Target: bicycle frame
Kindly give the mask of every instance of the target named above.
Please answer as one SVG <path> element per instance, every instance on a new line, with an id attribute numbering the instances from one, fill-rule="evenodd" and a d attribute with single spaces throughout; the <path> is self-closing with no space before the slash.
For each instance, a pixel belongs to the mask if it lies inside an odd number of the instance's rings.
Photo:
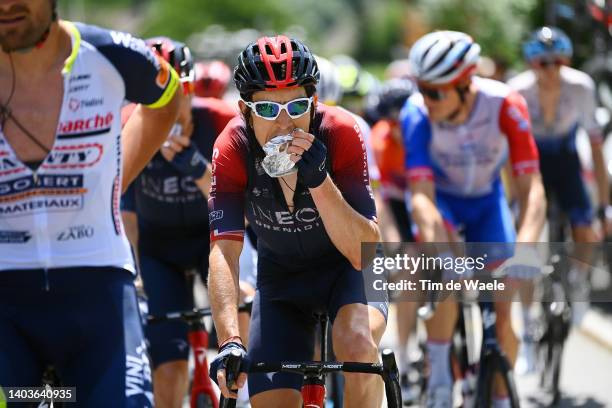
<path id="1" fill-rule="evenodd" d="M 202 320 L 198 321 L 193 321 L 189 323 L 188 339 L 193 353 L 195 365 L 194 369 L 190 400 L 190 407 L 197 408 L 199 396 L 203 394 L 208 396 L 214 408 L 218 408 L 219 402 L 209 376 L 208 363 L 206 354 L 208 347 L 208 334 Z"/>
<path id="2" fill-rule="evenodd" d="M 190 404 L 191 408 L 198 408 L 198 403 L 202 396 L 207 397 L 214 408 L 219 408 L 219 401 L 209 376 L 208 363 L 206 355 L 209 340 L 206 328 L 203 322 L 203 318 L 212 315 L 211 308 L 203 308 L 201 309 L 194 309 L 185 311 L 168 313 L 162 316 L 148 316 L 147 320 L 149 324 L 154 324 L 159 322 L 180 320 L 188 324 L 188 340 L 194 356 L 195 365 L 193 375 L 192 386 L 190 396 Z M 250 312 L 252 304 L 248 302 L 238 308 L 239 312 Z"/>
<path id="3" fill-rule="evenodd" d="M 493 303 L 484 301 L 479 303 L 482 315 L 483 333 L 482 346 L 476 392 L 477 397 L 475 406 L 479 408 L 487 408 L 491 405 L 493 380 L 495 372 L 502 374 L 512 407 L 519 407 L 519 401 L 517 391 L 513 379 L 510 365 L 499 345 L 496 335 L 496 314 Z"/>

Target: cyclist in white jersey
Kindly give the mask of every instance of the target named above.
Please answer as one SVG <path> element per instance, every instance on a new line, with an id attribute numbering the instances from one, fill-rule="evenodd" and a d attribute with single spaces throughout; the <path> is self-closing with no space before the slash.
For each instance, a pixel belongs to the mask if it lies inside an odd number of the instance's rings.
<path id="1" fill-rule="evenodd" d="M 523 47 L 524 56 L 531 68 L 509 81 L 509 85 L 522 94 L 526 99 L 533 125 L 533 132 L 541 157 L 540 166 L 547 195 L 553 197 L 562 211 L 567 215 L 572 226 L 573 238 L 576 242 L 586 243 L 598 241 L 604 234 L 598 235 L 592 225 L 593 211 L 582 177 L 582 169 L 576 148 L 577 131 L 581 127 L 587 132 L 590 140 L 598 198 L 597 215 L 604 225 L 604 230 L 610 231 L 612 220 L 606 217 L 606 210 L 609 206 L 609 188 L 602 148 L 602 131 L 595 118 L 596 104 L 594 81 L 586 74 L 568 66 L 572 55 L 572 44 L 566 34 L 554 27 L 541 27 L 534 32 Z M 586 276 L 577 265 L 569 278 L 578 280 L 571 286 L 582 289 L 573 293 L 577 300 L 588 300 L 588 287 L 582 278 Z M 591 255 L 587 245 L 581 245 L 577 258 L 583 260 L 588 259 Z M 583 265 L 590 264 L 586 260 Z"/>
<path id="2" fill-rule="evenodd" d="M 78 406 L 97 407 L 151 406 L 150 373 L 138 312 L 133 282 L 134 265 L 119 214 L 120 193 L 145 165 L 164 140 L 175 120 L 180 97 L 178 76 L 165 62 L 155 56 L 142 41 L 127 34 L 57 19 L 56 1 L 48 0 L 0 2 L 0 114 L 0 385 L 5 386 L 37 386 L 41 384 L 43 369 L 52 364 L 64 385 L 78 387 Z M 125 99 L 145 105 L 136 112 L 121 136 L 120 107 Z"/>

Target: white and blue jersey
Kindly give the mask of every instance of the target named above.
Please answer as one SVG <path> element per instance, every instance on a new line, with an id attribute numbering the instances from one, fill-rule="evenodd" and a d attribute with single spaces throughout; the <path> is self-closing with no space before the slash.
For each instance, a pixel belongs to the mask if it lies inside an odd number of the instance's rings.
<path id="1" fill-rule="evenodd" d="M 60 20 L 57 28 L 71 37 L 71 52 L 63 67 L 63 98 L 53 147 L 37 169 L 33 170 L 19 159 L 2 132 L 0 141 L 0 385 L 15 387 L 39 385 L 47 365 L 53 366 L 61 382 L 78 388 L 78 406 L 97 407 L 153 407 L 153 396 L 149 360 L 140 320 L 132 274 L 134 267 L 130 249 L 122 227 L 119 204 L 122 190 L 121 126 L 120 109 L 125 99 L 152 107 L 163 107 L 172 100 L 179 84 L 177 75 L 166 62 L 155 56 L 143 41 L 127 34 Z"/>
<path id="2" fill-rule="evenodd" d="M 503 194 L 500 171 L 509 157 L 515 175 L 525 174 L 538 171 L 538 154 L 532 135 L 527 109 L 523 98 L 501 82 L 474 77 L 474 82 L 478 89 L 473 108 L 466 122 L 456 126 L 430 121 L 421 95 L 417 93 L 410 97 L 403 109 L 400 118 L 406 154 L 406 168 L 409 181 L 430 180 L 435 183 L 437 205 L 446 222 L 454 226 L 464 225 L 467 240 L 477 242 L 511 242 L 514 238 L 514 230 L 509 212 Z"/>
<path id="3" fill-rule="evenodd" d="M 595 113 L 597 107 L 594 82 L 587 74 L 567 66 L 562 66 L 559 71 L 560 77 L 560 85 L 558 103 L 554 120 L 550 123 L 546 123 L 540 103 L 537 78 L 532 70 L 525 71 L 508 81 L 508 85 L 523 96 L 527 103 L 532 124 L 533 134 L 540 152 L 559 151 L 565 146 L 575 149 L 575 140 L 578 127 L 582 127 L 589 135 L 593 142 L 601 142 L 601 129 L 596 120 Z"/>
<path id="4" fill-rule="evenodd" d="M 125 99 L 153 107 L 162 107 L 171 100 L 178 85 L 178 76 L 165 62 L 161 62 L 143 41 L 125 33 L 110 31 L 87 25 L 61 22 L 71 34 L 72 51 L 63 68 L 64 94 L 53 148 L 37 170 L 32 170 L 19 159 L 0 131 L 0 270 L 93 266 L 112 266 L 135 271 L 130 249 L 123 232 L 119 206 L 122 186 L 121 129 L 120 109 Z"/>
<path id="5" fill-rule="evenodd" d="M 601 144 L 603 140 L 601 130 L 595 118 L 596 107 L 595 84 L 587 74 L 563 65 L 560 69 L 560 84 L 558 101 L 554 118 L 551 123 L 546 122 L 540 103 L 539 90 L 536 74 L 531 70 L 521 73 L 509 81 L 509 85 L 526 99 L 533 126 L 533 132 L 540 155 L 540 168 L 544 184 L 549 200 L 555 200 L 563 211 L 568 215 L 573 225 L 590 225 L 593 217 L 591 204 L 582 177 L 582 168 L 576 147 L 577 130 L 582 127 L 588 134 L 592 144 Z"/>

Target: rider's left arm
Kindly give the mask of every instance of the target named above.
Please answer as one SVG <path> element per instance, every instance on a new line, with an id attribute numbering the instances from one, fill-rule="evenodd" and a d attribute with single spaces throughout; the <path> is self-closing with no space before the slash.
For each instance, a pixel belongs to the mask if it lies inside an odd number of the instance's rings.
<path id="1" fill-rule="evenodd" d="M 545 221 L 546 213 L 546 203 L 545 192 L 539 171 L 515 176 L 515 182 L 520 208 L 519 224 L 518 231 L 517 242 L 538 242 Z"/>
<path id="2" fill-rule="evenodd" d="M 609 203 L 609 184 L 603 151 L 601 142 L 592 139 L 591 148 L 594 173 L 598 191 L 598 203 L 600 208 L 606 208 Z"/>
<path id="3" fill-rule="evenodd" d="M 351 263 L 355 269 L 361 270 L 361 242 L 380 242 L 380 231 L 376 222 L 363 216 L 349 205 L 329 175 L 320 186 L 309 190 L 315 203 L 327 232 L 336 247 Z"/>
<path id="4" fill-rule="evenodd" d="M 525 100 L 519 93 L 512 91 L 506 98 L 500 110 L 500 127 L 508 140 L 509 149 L 513 175 L 515 179 L 515 186 L 520 209 L 518 228 L 517 242 L 537 242 L 539 238 L 545 222 L 546 212 L 546 197 L 539 169 L 539 154 L 532 134 L 528 108 Z"/>
<path id="5" fill-rule="evenodd" d="M 597 120 L 596 114 L 597 108 L 596 87 L 593 81 L 589 80 L 587 85 L 580 89 L 585 93 L 580 106 L 581 120 L 581 125 L 586 129 L 590 139 L 593 168 L 598 194 L 598 216 L 602 211 L 605 213 L 609 204 L 610 194 L 610 189 L 605 161 L 602 148 L 604 139 L 602 130 Z M 604 231 L 612 231 L 612 221 L 604 215 L 603 220 L 609 225 L 604 225 Z"/>

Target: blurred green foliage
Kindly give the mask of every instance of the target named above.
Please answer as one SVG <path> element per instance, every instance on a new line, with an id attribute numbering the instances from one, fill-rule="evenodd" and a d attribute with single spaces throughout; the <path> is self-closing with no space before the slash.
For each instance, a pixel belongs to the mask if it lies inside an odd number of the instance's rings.
<path id="1" fill-rule="evenodd" d="M 405 0 L 254 0 L 106 0 L 103 4 L 104 9 L 115 8 L 131 8 L 136 18 L 141 19 L 134 33 L 142 36 L 165 35 L 184 41 L 195 32 L 202 31 L 212 24 L 221 24 L 229 31 L 250 28 L 269 34 L 285 32 L 293 27 L 301 27 L 308 42 L 315 51 L 328 56 L 337 52 L 351 53 L 364 61 L 377 61 L 390 59 L 390 47 L 401 40 L 403 11 L 406 6 Z M 64 0 L 65 3 L 81 2 L 89 11 L 101 6 L 100 2 L 95 0 Z M 94 23 L 107 23 L 101 16 L 88 12 L 85 16 Z"/>
<path id="2" fill-rule="evenodd" d="M 380 64 L 390 60 L 393 48 L 408 47 L 416 35 L 421 35 L 423 30 L 450 29 L 468 32 L 482 45 L 484 54 L 510 65 L 521 63 L 521 44 L 534 27 L 544 24 L 547 8 L 553 0 L 104 0 L 60 0 L 60 5 L 69 17 L 82 19 L 87 22 L 131 31 L 141 36 L 165 35 L 185 41 L 194 33 L 201 32 L 212 25 L 222 25 L 228 33 L 245 28 L 252 28 L 267 34 L 292 32 L 304 39 L 315 52 L 328 56 L 338 53 L 349 53 L 365 65 Z M 562 21 L 558 22 L 577 42 L 577 60 L 593 52 L 588 40 L 592 27 L 575 28 L 573 20 Z M 578 4 L 582 0 L 554 0 L 569 5 Z M 409 15 L 419 20 L 410 20 Z"/>
<path id="3" fill-rule="evenodd" d="M 483 47 L 483 54 L 487 55 L 511 65 L 520 59 L 520 45 L 526 33 L 530 31 L 529 20 L 530 15 L 536 8 L 540 0 L 418 0 L 417 4 L 427 18 L 432 29 L 448 29 L 468 32 Z"/>

